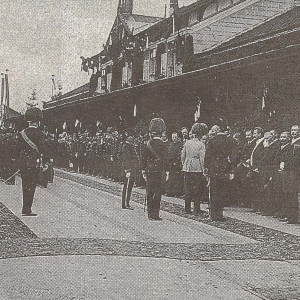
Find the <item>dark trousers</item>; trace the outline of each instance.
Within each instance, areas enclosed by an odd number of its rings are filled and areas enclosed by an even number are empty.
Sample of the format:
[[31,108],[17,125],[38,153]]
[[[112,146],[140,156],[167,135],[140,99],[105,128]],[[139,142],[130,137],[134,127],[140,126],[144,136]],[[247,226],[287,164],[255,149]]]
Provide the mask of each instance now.
[[169,179],[166,186],[166,191],[167,195],[172,197],[175,196],[180,196],[184,195],[184,176],[182,172],[181,171],[177,171],[171,170],[169,174]]
[[215,221],[224,219],[223,218],[223,211],[227,194],[228,180],[224,179],[226,180],[216,177],[210,177],[210,204],[209,202],[210,208],[210,218]]
[[123,184],[122,201],[122,208],[128,207],[129,205],[131,195],[133,187],[135,180],[134,181],[134,176],[131,174],[130,178],[126,178],[126,176],[124,176],[123,180]]
[[22,169],[20,173],[21,173],[22,182],[23,198],[23,205],[22,212],[23,214],[27,214],[31,213],[31,210],[33,202],[36,187],[38,182],[39,176],[39,170],[35,167],[29,167],[31,168]]
[[185,200],[185,211],[190,213],[191,209],[191,202],[194,202],[194,212],[199,212],[200,210],[200,204],[201,200],[204,200],[203,193],[205,188],[206,182],[205,178],[202,173],[198,172],[185,172],[184,175]]
[[79,172],[82,174],[86,172],[86,163],[85,165],[86,161],[86,158],[84,157],[78,157],[78,162]]
[[162,181],[162,173],[160,172],[154,172],[156,173],[151,173],[147,174],[146,192],[147,202],[148,217],[154,219],[155,219],[159,218],[159,214],[161,198],[162,194],[162,185],[161,187]]

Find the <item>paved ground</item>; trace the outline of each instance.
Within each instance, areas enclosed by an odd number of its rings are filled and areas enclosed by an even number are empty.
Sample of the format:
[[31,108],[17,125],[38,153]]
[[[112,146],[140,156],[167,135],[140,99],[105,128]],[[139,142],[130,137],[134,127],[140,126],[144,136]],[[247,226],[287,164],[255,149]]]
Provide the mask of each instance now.
[[34,208],[38,214],[37,218],[20,217],[21,199],[20,181],[18,177],[16,186],[7,186],[0,183],[1,200],[0,213],[0,299],[176,299],[300,299],[300,226],[283,224],[274,219],[254,215],[242,209],[226,209],[227,222],[213,222],[202,216],[186,215],[183,210],[183,200],[164,197],[162,205],[163,222],[154,222],[147,219],[143,206],[144,191],[136,189],[133,196],[134,211],[122,210],[120,206],[120,185],[115,183],[82,175],[71,174],[63,171],[57,171],[56,181],[46,189],[38,188]]

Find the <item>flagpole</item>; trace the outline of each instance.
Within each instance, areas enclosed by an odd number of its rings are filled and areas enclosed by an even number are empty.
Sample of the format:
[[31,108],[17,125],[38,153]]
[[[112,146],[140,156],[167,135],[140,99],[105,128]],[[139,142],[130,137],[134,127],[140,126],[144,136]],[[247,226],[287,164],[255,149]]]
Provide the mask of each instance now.
[[4,97],[5,84],[4,73],[1,73],[2,80],[1,85],[1,106],[3,105]]
[[6,69],[5,79],[6,87],[6,95],[5,100],[7,112],[6,110],[6,118],[9,119],[9,108],[10,104],[9,97],[9,88],[8,73],[8,71],[10,70]]
[[4,106],[3,108],[4,99],[5,83],[4,73],[1,73],[1,78],[2,76],[1,83],[1,99],[0,116],[0,125],[2,126],[4,118]]

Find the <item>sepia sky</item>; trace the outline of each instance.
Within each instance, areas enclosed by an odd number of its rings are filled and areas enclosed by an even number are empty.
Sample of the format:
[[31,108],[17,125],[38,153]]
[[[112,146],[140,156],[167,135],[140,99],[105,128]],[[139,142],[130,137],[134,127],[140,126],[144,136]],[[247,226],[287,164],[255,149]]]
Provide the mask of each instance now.
[[[51,94],[51,74],[55,75],[56,79],[61,81],[64,93],[88,82],[89,78],[87,73],[80,71],[81,63],[80,56],[89,57],[100,52],[103,44],[106,40],[116,15],[118,0],[1,0],[0,11],[0,71],[3,72],[9,68],[10,93],[11,107],[19,111],[23,108],[25,102],[31,94],[32,89],[36,89],[39,100],[49,101]],[[134,0],[134,13],[164,17],[164,5],[170,0]],[[188,5],[197,0],[180,0],[179,6]]]

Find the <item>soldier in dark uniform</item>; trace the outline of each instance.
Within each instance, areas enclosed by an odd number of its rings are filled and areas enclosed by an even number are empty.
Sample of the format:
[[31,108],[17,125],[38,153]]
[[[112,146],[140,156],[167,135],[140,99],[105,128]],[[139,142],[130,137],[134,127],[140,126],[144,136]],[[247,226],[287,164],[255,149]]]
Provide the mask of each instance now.
[[122,201],[122,209],[131,209],[130,203],[130,199],[132,191],[133,186],[135,181],[135,177],[136,171],[139,167],[139,156],[134,144],[134,134],[128,131],[128,135],[125,142],[122,145],[119,156],[122,164],[122,174],[123,180],[124,186],[123,184]]
[[84,136],[80,134],[79,138],[78,149],[78,162],[79,172],[82,174],[86,172],[86,167],[85,169],[86,163],[85,164],[86,158],[86,143],[85,138]]
[[167,152],[166,144],[161,140],[162,133],[166,131],[166,127],[164,121],[158,118],[154,118],[150,123],[149,129],[151,138],[147,143],[142,159],[143,159],[142,165],[143,167],[143,176],[146,182],[146,194],[147,200],[148,218],[151,220],[161,220],[159,215],[160,205],[162,193],[162,180],[163,172],[165,172],[165,168]]
[[19,137],[18,147],[19,159],[19,167],[22,180],[23,197],[23,201],[22,216],[36,216],[37,214],[33,213],[31,209],[32,207],[36,186],[38,182],[40,168],[41,158],[42,154],[45,163],[47,160],[47,155],[45,145],[44,135],[42,131],[38,129],[39,122],[42,118],[42,112],[36,107],[28,108],[25,114],[25,118],[29,123],[29,127],[22,131]]
[[221,221],[224,219],[223,214],[223,210],[227,194],[228,181],[230,180],[231,176],[231,165],[229,159],[229,157],[235,144],[235,141],[224,133],[224,128],[217,126],[213,130],[217,133],[214,137],[209,140],[207,147],[204,161],[205,173],[209,176],[210,196],[210,218],[214,221]]

